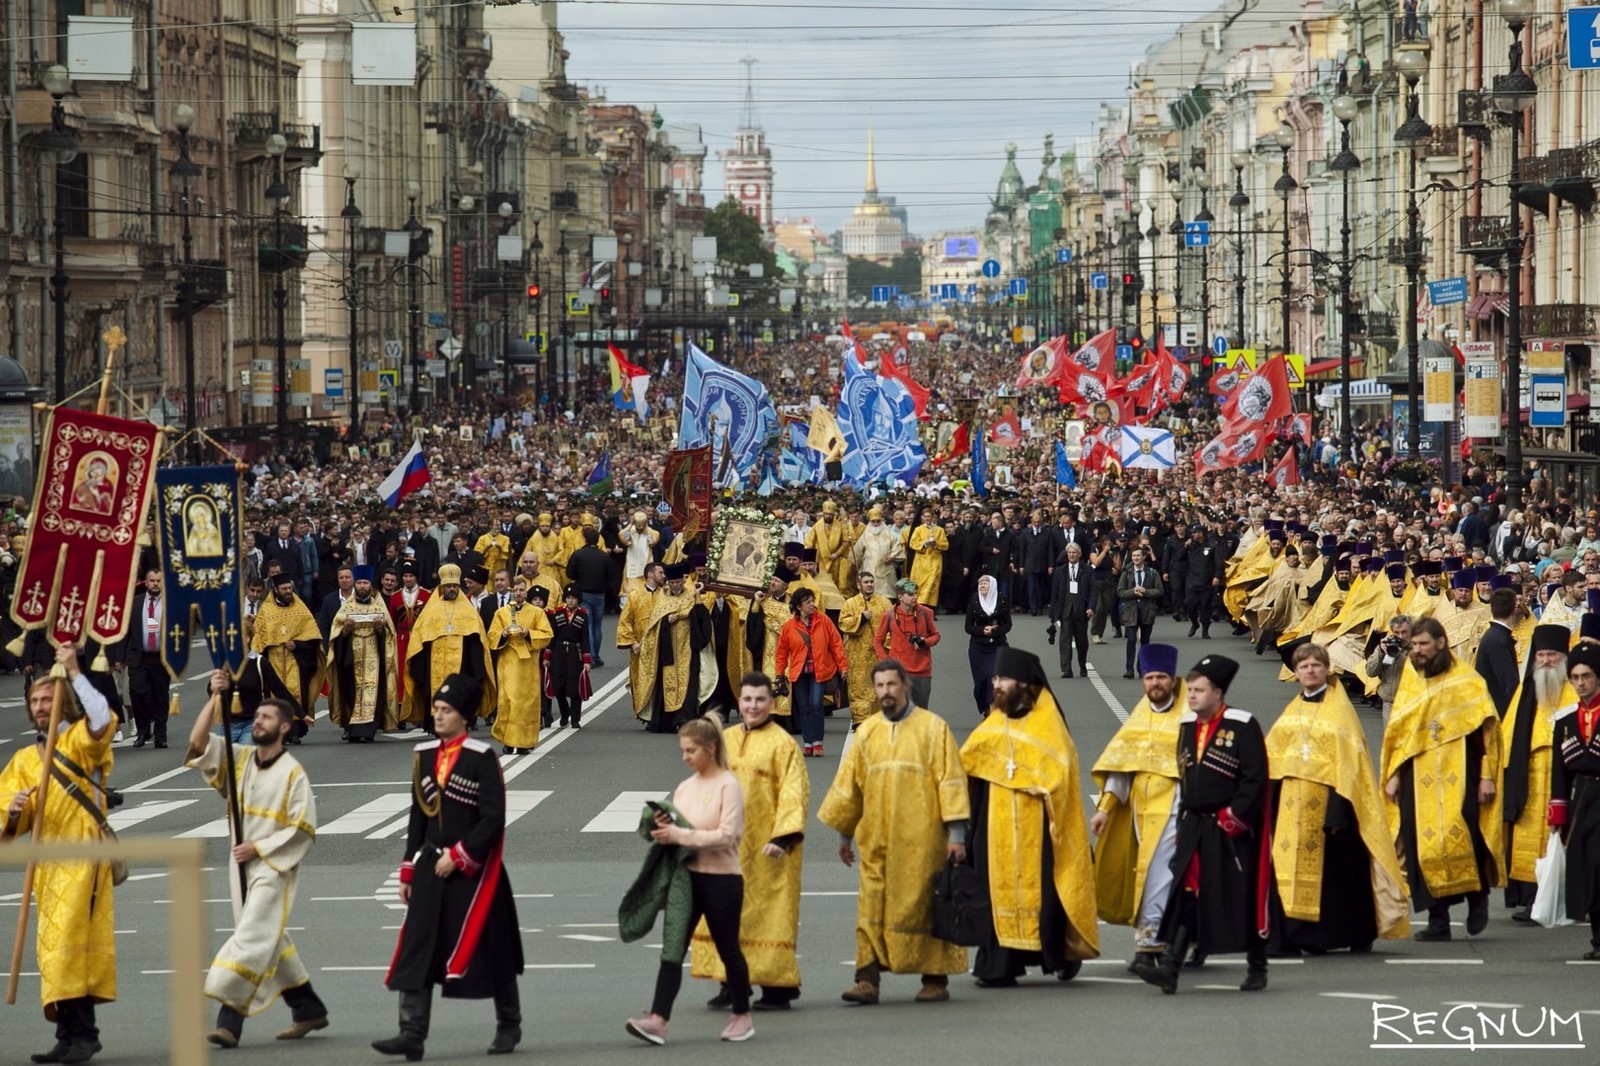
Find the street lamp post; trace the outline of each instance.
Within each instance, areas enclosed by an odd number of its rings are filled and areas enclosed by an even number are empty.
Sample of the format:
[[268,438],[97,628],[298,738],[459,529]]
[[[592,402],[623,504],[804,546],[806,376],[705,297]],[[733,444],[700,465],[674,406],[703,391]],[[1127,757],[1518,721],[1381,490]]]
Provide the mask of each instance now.
[[570,315],[568,309],[568,258],[571,253],[566,241],[566,230],[561,230],[561,243],[557,248],[561,277],[561,345],[558,376],[557,382],[559,386],[557,392],[561,409],[565,410],[567,406],[567,365],[570,354],[569,344],[570,330]]
[[[1209,241],[1201,246],[1200,311],[1201,316],[1200,333],[1200,343],[1207,346],[1211,345],[1209,270]],[[1202,166],[1192,170],[1192,179],[1200,194],[1200,207],[1194,220],[1209,225],[1215,221],[1213,214],[1210,210],[1208,200],[1211,183],[1208,170]]]
[[191,182],[201,173],[190,157],[189,133],[195,118],[195,110],[188,104],[179,104],[172,111],[171,120],[177,132],[179,157],[169,171],[180,188],[179,202],[181,221],[182,261],[177,289],[180,312],[183,324],[185,399],[185,432],[192,433],[196,426],[196,378],[194,340],[194,316],[196,309],[196,288],[190,208],[191,204]]
[[1350,173],[1359,168],[1361,161],[1350,149],[1350,123],[1359,113],[1359,103],[1344,91],[1344,78],[1341,74],[1340,93],[1332,103],[1332,110],[1341,127],[1341,150],[1330,163],[1330,168],[1341,175],[1342,212],[1340,232],[1341,248],[1339,287],[1340,345],[1340,457],[1347,463],[1353,454],[1353,429],[1351,407],[1351,344],[1350,329],[1352,316],[1350,299],[1351,277]]
[[1493,104],[1510,130],[1509,231],[1507,239],[1507,276],[1508,318],[1505,360],[1506,458],[1505,495],[1508,509],[1520,508],[1522,479],[1520,394],[1522,367],[1521,278],[1524,248],[1521,220],[1520,140],[1524,113],[1534,105],[1538,86],[1523,68],[1521,32],[1534,10],[1532,0],[1499,0],[1499,12],[1513,35],[1509,51],[1509,73],[1493,78]]
[[541,287],[540,295],[534,306],[534,333],[539,339],[537,343],[544,346],[546,357],[546,364],[543,370],[542,382],[536,382],[536,397],[540,398],[548,394],[551,370],[550,361],[554,356],[544,328],[545,316],[543,309],[545,302],[542,286],[542,252],[543,246],[540,233],[540,228],[544,212],[538,208],[530,208],[529,214],[534,226],[532,245],[533,257],[533,278]]
[[[511,348],[507,322],[512,290],[505,282],[505,260],[500,258],[500,253],[497,246],[496,278],[499,282],[500,302],[500,337],[502,368],[502,383],[503,395],[509,399],[511,393]],[[515,209],[509,200],[501,200],[496,209],[501,225],[499,237],[508,236],[514,224]],[[519,266],[525,266],[519,252],[517,261]]]
[[40,75],[41,86],[52,96],[51,131],[39,142],[43,154],[54,162],[55,178],[53,213],[53,251],[54,259],[51,283],[54,318],[54,354],[55,402],[61,404],[67,395],[66,320],[66,304],[69,296],[65,260],[62,168],[74,161],[78,153],[77,143],[66,126],[63,100],[71,90],[71,81],[67,69],[60,65],[51,65]]
[[1235,215],[1236,258],[1235,287],[1235,320],[1237,332],[1234,345],[1242,347],[1246,344],[1245,309],[1245,239],[1244,212],[1251,202],[1244,189],[1243,173],[1252,160],[1248,150],[1241,149],[1233,153],[1231,161],[1235,170],[1236,180],[1235,191],[1228,202]]
[[1282,221],[1282,256],[1280,288],[1281,310],[1281,339],[1282,351],[1287,354],[1291,348],[1290,199],[1298,188],[1298,184],[1290,173],[1289,155],[1295,141],[1295,131],[1286,123],[1281,123],[1274,134],[1274,139],[1282,154],[1282,172],[1273,187],[1283,204]]
[[1405,319],[1406,344],[1409,357],[1407,374],[1408,398],[1407,453],[1410,459],[1420,458],[1419,344],[1417,330],[1418,278],[1421,265],[1420,210],[1416,195],[1418,154],[1431,139],[1433,129],[1419,115],[1417,85],[1427,68],[1427,60],[1421,51],[1405,50],[1396,59],[1396,66],[1407,83],[1406,119],[1394,134],[1395,143],[1408,150],[1407,223],[1404,256],[1407,284]]
[[408,245],[408,353],[412,368],[410,412],[413,418],[421,411],[420,383],[423,371],[420,344],[420,323],[421,311],[418,262],[425,253],[424,229],[417,216],[417,201],[421,192],[420,182],[412,180],[407,182],[406,191],[409,207],[408,219],[403,229],[411,236]]
[[362,215],[355,201],[355,186],[360,174],[360,164],[353,159],[343,166],[343,175],[346,186],[346,201],[341,213],[347,241],[347,256],[345,293],[348,317],[348,366],[346,387],[349,404],[350,433],[354,437],[360,433],[360,371],[358,351],[358,255],[357,232]]
[[[1151,225],[1144,235],[1150,243],[1151,251],[1150,255],[1151,273],[1150,289],[1152,329],[1149,341],[1156,349],[1160,347],[1161,330],[1158,295],[1159,281],[1158,244],[1162,231],[1156,220],[1156,206],[1153,200],[1148,202],[1152,218]],[[1178,229],[1181,235],[1181,222]]]
[[276,411],[279,449],[287,447],[289,423],[288,407],[289,391],[286,338],[286,311],[288,296],[283,277],[285,267],[283,251],[283,218],[290,192],[283,180],[282,158],[287,147],[287,141],[281,133],[276,132],[266,137],[265,152],[274,160],[274,176],[265,193],[267,199],[273,203],[273,253],[272,260],[275,282],[273,291],[276,321]]

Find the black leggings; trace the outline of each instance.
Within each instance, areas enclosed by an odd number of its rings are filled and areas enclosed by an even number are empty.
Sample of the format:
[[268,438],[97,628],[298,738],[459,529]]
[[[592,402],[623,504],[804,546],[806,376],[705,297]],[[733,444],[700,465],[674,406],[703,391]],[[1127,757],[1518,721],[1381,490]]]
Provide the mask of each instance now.
[[[750,989],[748,968],[739,943],[740,921],[744,888],[742,875],[702,873],[690,870],[692,897],[691,930],[697,926],[700,918],[705,917],[709,932],[726,971],[725,986],[731,1001],[731,1012],[736,1015],[750,1013]],[[665,1020],[670,1019],[673,1004],[681,987],[683,966],[663,960],[660,965],[651,1011]]]

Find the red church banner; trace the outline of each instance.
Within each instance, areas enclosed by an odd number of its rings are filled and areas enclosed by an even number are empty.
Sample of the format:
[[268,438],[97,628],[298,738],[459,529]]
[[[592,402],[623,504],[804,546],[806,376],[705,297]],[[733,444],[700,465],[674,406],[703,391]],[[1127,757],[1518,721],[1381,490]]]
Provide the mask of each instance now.
[[159,429],[152,424],[67,408],[55,408],[49,419],[27,542],[13,596],[12,617],[24,631],[46,628],[53,643],[112,643],[124,637],[140,551],[138,541],[153,490]]
[[712,448],[708,446],[671,451],[667,454],[663,475],[663,498],[672,510],[672,521],[678,533],[687,540],[711,528],[712,464]]

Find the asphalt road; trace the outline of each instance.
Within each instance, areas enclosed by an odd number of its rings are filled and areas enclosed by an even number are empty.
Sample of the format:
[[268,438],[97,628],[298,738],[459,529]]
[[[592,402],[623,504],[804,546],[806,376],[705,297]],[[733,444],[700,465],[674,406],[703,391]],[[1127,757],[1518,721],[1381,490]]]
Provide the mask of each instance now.
[[[1596,972],[1577,960],[1587,948],[1587,930],[1515,927],[1497,902],[1486,934],[1437,946],[1383,941],[1373,954],[1274,961],[1266,994],[1241,995],[1242,958],[1217,958],[1203,970],[1186,972],[1178,996],[1166,998],[1123,971],[1133,938],[1125,927],[1101,927],[1102,953],[1070,985],[1034,978],[1015,990],[981,990],[957,977],[949,1004],[914,1005],[915,977],[886,977],[882,1005],[859,1009],[837,999],[852,977],[855,873],[836,862],[830,832],[813,822],[802,908],[803,997],[790,1014],[757,1016],[757,1036],[743,1053],[771,1063],[890,1061],[973,1062],[1011,1056],[1091,1061],[1184,1055],[1191,1062],[1268,1061],[1291,1055],[1298,1063],[1343,1063],[1390,1054],[1373,1043],[1475,1044],[1500,1060],[1527,1049],[1541,1061],[1593,1061],[1600,1042],[1600,1010],[1589,1009]],[[589,1062],[635,1061],[646,1054],[681,1062],[713,1050],[723,1018],[700,1006],[713,988],[686,981],[667,1048],[650,1050],[624,1034],[622,1021],[648,1004],[658,961],[655,942],[626,945],[617,940],[616,907],[644,847],[632,833],[643,798],[668,792],[684,774],[671,738],[645,734],[633,720],[613,654],[600,674],[585,729],[550,731],[531,755],[504,758],[511,814],[506,855],[530,967],[522,983],[526,1056]],[[381,1061],[367,1043],[395,1029],[396,997],[381,986],[401,916],[396,891],[413,742],[399,737],[351,748],[324,720],[296,753],[314,781],[321,831],[303,873],[293,919],[295,938],[334,1024],[291,1050],[270,1038],[288,1019],[281,1005],[247,1024],[242,1048],[220,1055],[226,1061],[338,1063]],[[209,858],[207,920],[215,945],[227,936],[222,801],[178,765],[188,721],[203,697],[197,656],[167,750],[118,748],[115,781],[129,796],[115,820],[123,833],[206,837]],[[118,1002],[100,1009],[106,1063],[153,1064],[167,1062],[165,936],[169,914],[164,872],[140,868],[116,896],[120,988]],[[1092,677],[1060,680],[1041,619],[1022,617],[1011,641],[1043,657],[1079,748],[1086,795],[1093,791],[1088,769],[1140,692],[1137,681],[1124,680],[1121,642],[1092,648]],[[1187,626],[1164,618],[1155,636],[1179,644],[1184,669],[1208,652],[1230,654],[1245,664],[1228,702],[1257,714],[1267,728],[1291,694],[1275,666],[1217,624],[1212,641],[1186,640]],[[977,722],[959,618],[941,618],[948,637],[935,651],[934,706],[962,736]],[[427,1059],[444,1061],[481,1056],[493,1030],[489,1002],[437,1003]],[[27,976],[16,1007],[0,1008],[0,1065],[51,1044],[51,1030],[37,1011],[37,977]],[[814,810],[846,744],[847,718],[828,721],[827,758],[809,761]],[[27,741],[18,685],[11,681],[0,707],[17,728],[0,740],[0,758]],[[0,870],[0,923],[15,917],[21,874]],[[1378,746],[1378,714],[1362,708],[1370,747]]]

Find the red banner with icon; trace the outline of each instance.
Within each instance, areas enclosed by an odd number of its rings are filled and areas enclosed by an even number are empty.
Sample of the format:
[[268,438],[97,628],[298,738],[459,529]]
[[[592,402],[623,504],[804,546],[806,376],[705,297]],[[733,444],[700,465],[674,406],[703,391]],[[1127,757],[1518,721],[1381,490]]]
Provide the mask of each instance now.
[[124,637],[140,551],[138,536],[144,526],[154,484],[159,428],[148,422],[128,420],[69,408],[55,408],[49,418],[25,552],[18,571],[11,614],[23,631],[45,628],[52,643],[112,643]]
[[664,500],[672,510],[671,520],[679,535],[687,540],[711,528],[713,479],[712,472],[712,448],[708,446],[670,451],[667,456],[664,467],[662,491]]

